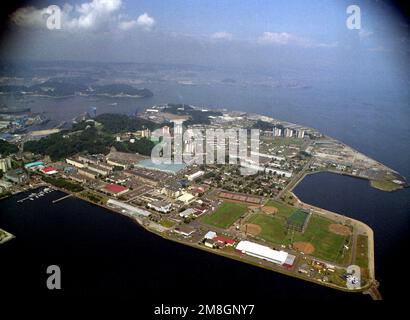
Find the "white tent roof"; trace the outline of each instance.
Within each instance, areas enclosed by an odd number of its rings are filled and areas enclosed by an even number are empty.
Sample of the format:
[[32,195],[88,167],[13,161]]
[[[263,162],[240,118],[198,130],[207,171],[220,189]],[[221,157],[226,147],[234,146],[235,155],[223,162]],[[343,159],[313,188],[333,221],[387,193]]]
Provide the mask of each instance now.
[[266,246],[261,245],[253,242],[247,241],[240,241],[236,247],[236,249],[244,253],[268,259],[268,260],[282,264],[285,262],[288,256],[288,253],[284,251],[280,251],[274,250]]

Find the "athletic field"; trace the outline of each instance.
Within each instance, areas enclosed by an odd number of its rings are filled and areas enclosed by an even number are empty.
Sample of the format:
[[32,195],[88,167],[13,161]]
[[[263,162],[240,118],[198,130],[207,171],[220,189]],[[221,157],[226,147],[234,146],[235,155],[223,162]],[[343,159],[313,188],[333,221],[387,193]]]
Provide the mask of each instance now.
[[207,215],[202,218],[202,222],[206,223],[206,224],[226,229],[230,226],[237,220],[246,212],[248,208],[245,204],[239,203],[227,202],[223,202],[217,209],[213,214]]

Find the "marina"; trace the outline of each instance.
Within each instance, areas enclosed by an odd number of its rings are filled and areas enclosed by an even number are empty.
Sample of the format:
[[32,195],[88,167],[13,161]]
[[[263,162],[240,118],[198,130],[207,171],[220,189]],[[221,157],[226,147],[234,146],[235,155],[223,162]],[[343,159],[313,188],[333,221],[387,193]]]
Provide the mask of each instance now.
[[19,203],[22,203],[26,201],[33,201],[36,199],[38,199],[44,196],[44,195],[54,191],[54,189],[47,187],[43,189],[42,190],[37,192],[33,192],[24,198],[16,201]]

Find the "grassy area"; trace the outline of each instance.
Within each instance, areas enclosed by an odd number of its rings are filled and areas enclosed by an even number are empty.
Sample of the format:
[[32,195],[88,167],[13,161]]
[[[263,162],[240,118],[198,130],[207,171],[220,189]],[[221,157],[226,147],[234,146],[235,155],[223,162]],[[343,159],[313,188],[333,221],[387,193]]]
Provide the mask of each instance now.
[[65,189],[72,192],[79,192],[84,190],[84,188],[80,185],[76,183],[70,181],[63,178],[56,178],[48,177],[44,176],[43,178],[42,176],[42,180],[55,186],[59,188]]
[[370,183],[371,186],[380,190],[389,192],[394,191],[401,188],[401,186],[389,180],[371,180]]
[[269,200],[266,204],[266,206],[272,206],[277,208],[279,212],[274,215],[277,216],[285,218],[289,217],[296,209],[296,208],[274,200]]
[[166,228],[170,228],[174,226],[177,223],[173,221],[168,219],[162,218],[164,219],[161,219],[158,223],[162,226]]
[[293,232],[292,242],[298,241],[309,242],[315,247],[314,256],[326,260],[336,262],[341,262],[343,259],[343,247],[348,241],[350,237],[335,234],[329,231],[329,225],[335,222],[328,219],[313,215],[310,219],[307,227],[304,233],[302,234],[298,232]]
[[202,218],[202,221],[207,224],[226,229],[230,226],[246,212],[248,208],[245,204],[229,202],[223,202],[213,214],[207,215]]
[[[256,214],[250,217],[247,222],[261,226],[261,232],[257,237],[276,245],[288,245],[295,242],[309,242],[316,248],[312,255],[318,258],[337,263],[344,264],[348,262],[351,253],[350,244],[350,236],[344,236],[335,234],[329,231],[329,225],[335,222],[315,215],[310,217],[308,224],[304,233],[293,231],[287,231],[286,226],[286,218],[294,209],[291,212],[288,207],[282,215],[276,215]],[[348,252],[343,248],[346,243],[349,247]]]
[[85,198],[86,198],[95,203],[100,204],[105,204],[107,201],[107,197],[105,197],[101,195],[88,191],[85,191],[79,194]]
[[275,244],[284,244],[290,242],[286,237],[285,220],[274,216],[270,216],[265,214],[255,214],[246,222],[248,223],[255,224],[261,226],[261,233],[257,236],[267,241],[271,242]]
[[356,251],[356,255],[355,264],[362,268],[368,268],[368,237],[365,235],[358,235],[357,240]]

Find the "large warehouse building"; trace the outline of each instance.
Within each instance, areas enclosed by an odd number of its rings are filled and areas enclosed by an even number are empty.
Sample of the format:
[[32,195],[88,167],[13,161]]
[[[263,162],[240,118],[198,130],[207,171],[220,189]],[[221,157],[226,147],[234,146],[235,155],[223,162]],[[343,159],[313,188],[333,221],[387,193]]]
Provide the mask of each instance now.
[[108,206],[114,208],[121,209],[122,212],[125,213],[132,215],[141,215],[147,217],[151,215],[149,211],[136,207],[129,205],[129,204],[118,201],[116,200],[110,199],[106,202]]
[[278,264],[283,265],[286,261],[288,257],[288,252],[274,250],[266,246],[261,245],[253,242],[247,241],[240,241],[236,247],[236,250],[248,255],[252,256],[272,262]]

